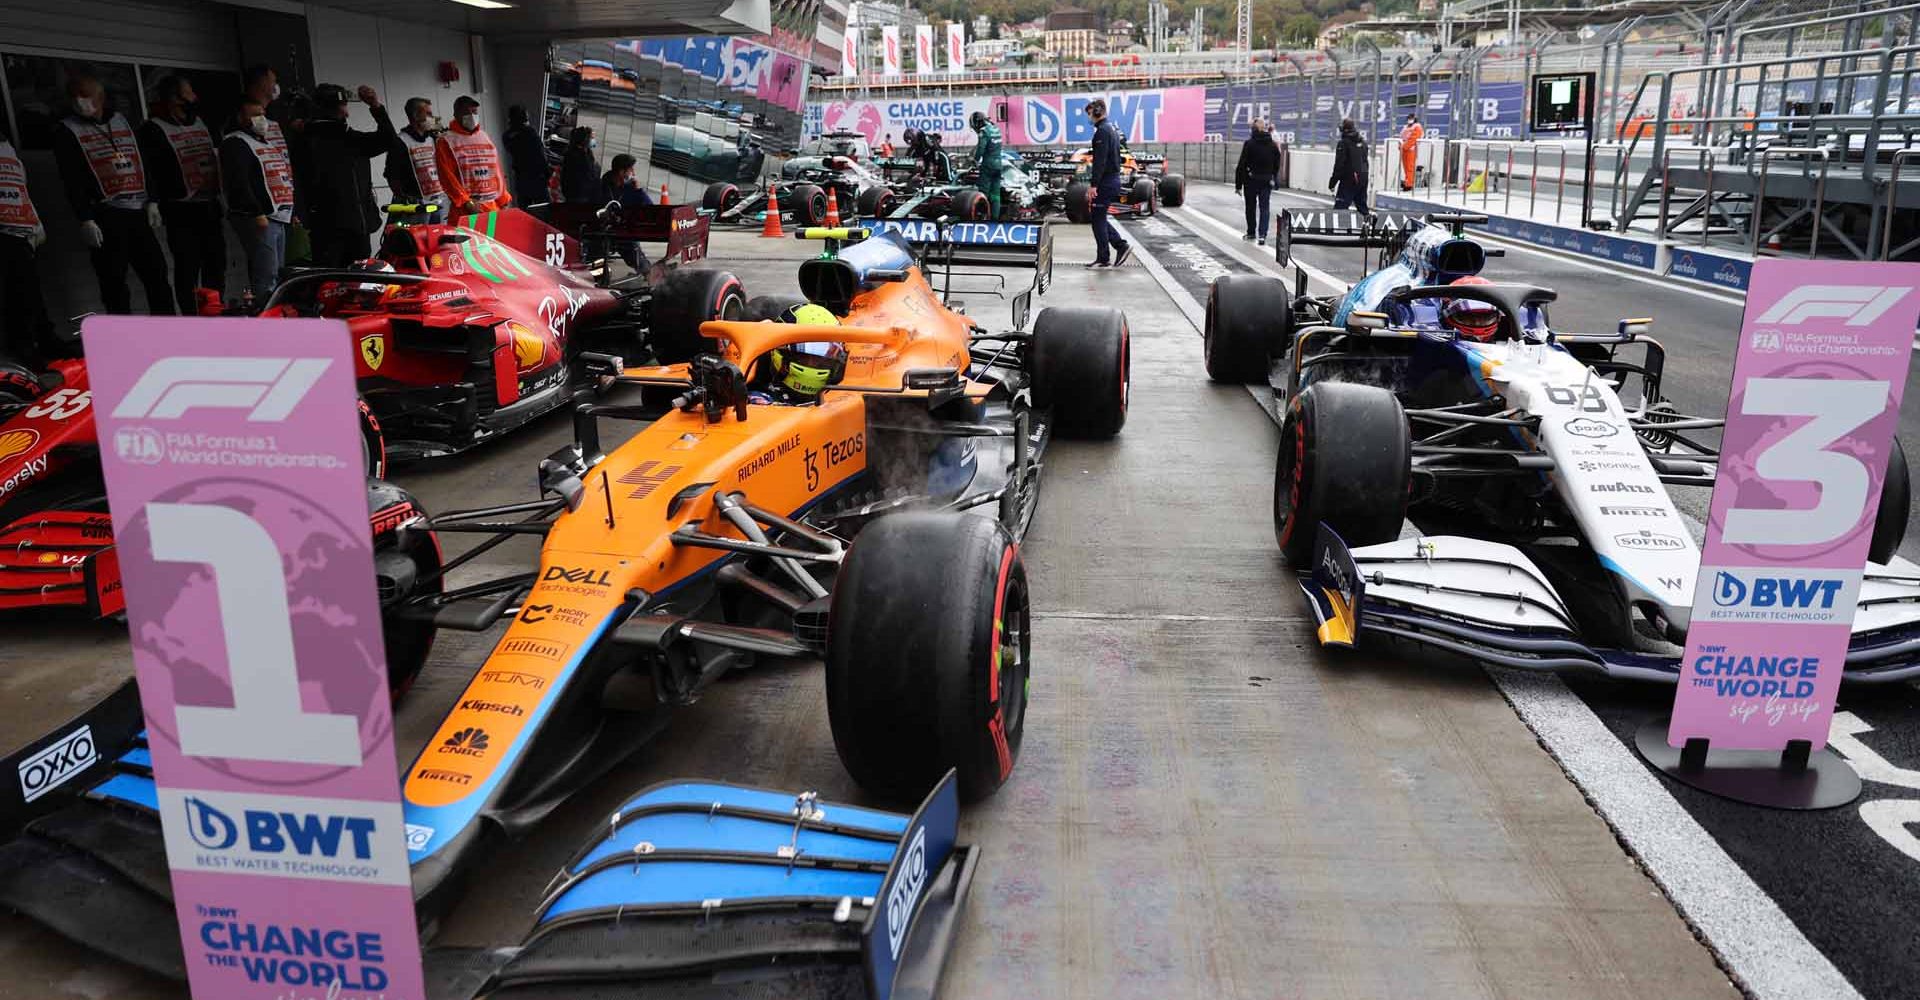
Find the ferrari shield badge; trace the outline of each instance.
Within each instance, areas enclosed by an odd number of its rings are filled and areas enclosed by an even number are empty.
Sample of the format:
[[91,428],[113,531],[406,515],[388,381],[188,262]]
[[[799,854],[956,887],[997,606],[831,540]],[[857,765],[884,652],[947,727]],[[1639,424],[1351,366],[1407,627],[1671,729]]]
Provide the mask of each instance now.
[[386,357],[384,338],[379,334],[371,334],[361,337],[358,343],[360,354],[369,369],[378,371]]

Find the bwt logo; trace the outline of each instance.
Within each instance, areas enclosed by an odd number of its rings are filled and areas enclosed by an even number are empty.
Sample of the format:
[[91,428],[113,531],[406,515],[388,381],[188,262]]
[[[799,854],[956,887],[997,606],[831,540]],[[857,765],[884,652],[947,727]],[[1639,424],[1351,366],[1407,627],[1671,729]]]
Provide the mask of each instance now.
[[1722,570],[1716,573],[1713,595],[1714,602],[1721,607],[1737,607],[1799,609],[1831,609],[1844,584],[1841,579],[1825,578],[1759,577],[1745,579]]
[[197,845],[211,851],[226,851],[245,841],[245,849],[255,854],[314,856],[333,858],[342,856],[343,848],[356,860],[371,860],[375,822],[371,817],[327,815],[249,809],[242,811],[239,821],[202,800],[190,796],[183,799],[190,834]]
[[1868,326],[1913,290],[1907,287],[1888,286],[1806,285],[1794,289],[1767,309],[1756,322],[1795,325],[1819,318],[1844,319],[1846,327]]
[[892,957],[897,960],[917,901],[927,880],[926,859],[925,826],[915,828],[913,839],[908,847],[897,878],[888,895],[886,917],[888,939]]
[[176,419],[196,408],[247,409],[250,422],[283,422],[332,362],[323,358],[234,358],[181,356],[154,361],[112,413],[116,419]]

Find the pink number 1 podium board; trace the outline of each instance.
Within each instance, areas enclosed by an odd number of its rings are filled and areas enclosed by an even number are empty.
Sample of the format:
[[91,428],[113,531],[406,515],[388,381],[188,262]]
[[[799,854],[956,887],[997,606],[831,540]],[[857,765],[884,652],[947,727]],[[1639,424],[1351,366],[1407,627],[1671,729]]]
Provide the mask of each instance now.
[[83,326],[104,470],[124,580],[129,629],[192,995],[203,1000],[275,1000],[291,996],[359,1000],[422,1000],[424,991],[393,744],[393,729],[373,564],[348,329],[331,320],[94,317]]

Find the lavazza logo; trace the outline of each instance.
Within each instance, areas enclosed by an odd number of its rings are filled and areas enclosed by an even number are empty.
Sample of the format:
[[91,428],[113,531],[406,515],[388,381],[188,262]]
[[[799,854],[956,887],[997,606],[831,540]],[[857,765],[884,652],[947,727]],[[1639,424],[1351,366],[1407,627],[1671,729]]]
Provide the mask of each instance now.
[[100,760],[89,725],[81,725],[51,745],[30,757],[19,765],[18,773],[24,802],[31,802],[55,789]]

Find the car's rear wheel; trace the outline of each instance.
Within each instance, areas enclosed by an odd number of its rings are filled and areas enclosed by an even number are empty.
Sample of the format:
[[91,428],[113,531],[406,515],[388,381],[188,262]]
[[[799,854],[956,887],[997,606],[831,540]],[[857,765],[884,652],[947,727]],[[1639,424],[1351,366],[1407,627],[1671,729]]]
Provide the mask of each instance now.
[[1906,531],[1911,499],[1911,489],[1907,462],[1899,437],[1892,439],[1885,478],[1874,525],[1868,556],[1870,561],[1884,564],[1898,552]]
[[437,628],[430,619],[401,616],[400,612],[407,604],[442,593],[444,584],[438,576],[442,563],[438,539],[430,529],[399,530],[402,525],[429,514],[411,494],[390,482],[368,483],[368,502],[373,530],[375,573],[391,694],[396,700],[412,685],[429,656]]
[[806,227],[824,225],[827,213],[827,196],[823,189],[813,184],[800,184],[792,187],[787,193],[791,200],[791,207],[796,225]]
[[1207,374],[1213,381],[1233,383],[1263,383],[1268,380],[1274,345],[1287,343],[1291,336],[1292,319],[1288,289],[1282,280],[1268,276],[1244,274],[1223,276],[1212,282],[1206,306],[1203,334],[1203,353]]
[[1084,224],[1090,222],[1093,191],[1090,185],[1085,182],[1076,181],[1069,184],[1065,190],[1064,207],[1065,215],[1071,223]]
[[1047,307],[1034,322],[1029,361],[1033,402],[1036,408],[1050,410],[1055,430],[1068,437],[1109,438],[1117,434],[1125,423],[1130,380],[1129,331],[1124,313],[1105,307]]
[[860,217],[870,219],[884,218],[890,215],[899,202],[893,191],[883,187],[874,187],[860,193],[857,206]]
[[650,299],[649,343],[661,363],[679,363],[713,347],[713,343],[700,335],[699,326],[706,321],[741,319],[747,298],[739,280],[728,271],[683,268],[672,272]]
[[709,185],[704,192],[702,206],[705,209],[716,212],[724,212],[738,204],[742,196],[738,186],[729,182],[716,182]]
[[1157,190],[1155,182],[1150,178],[1141,177],[1135,180],[1131,186],[1130,195],[1131,202],[1139,207],[1141,214],[1152,215],[1156,212]]
[[1160,178],[1158,182],[1158,191],[1161,204],[1166,207],[1181,207],[1184,203],[1186,180],[1183,175],[1169,174]]
[[833,594],[826,665],[828,712],[836,748],[847,770],[862,787],[894,801],[916,801],[950,768],[957,771],[961,795],[974,800],[994,792],[1009,777],[1021,747],[1030,676],[1030,609],[1025,571],[1013,539],[995,520],[964,515],[912,512],[879,518],[859,535],[841,568]]
[[989,217],[990,205],[986,195],[977,189],[965,188],[956,192],[953,197],[953,214],[955,218],[966,221],[982,221]]
[[1390,391],[1378,387],[1346,383],[1315,384],[1294,398],[1283,424],[1275,477],[1273,504],[1276,539],[1288,561],[1298,568],[1309,565],[1319,524],[1330,526],[1350,547],[1388,542],[1397,538],[1406,514],[1410,473],[1410,445],[1407,422],[1400,402]]

